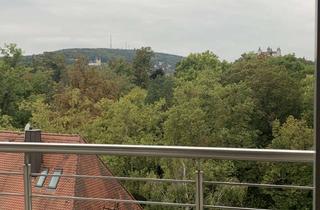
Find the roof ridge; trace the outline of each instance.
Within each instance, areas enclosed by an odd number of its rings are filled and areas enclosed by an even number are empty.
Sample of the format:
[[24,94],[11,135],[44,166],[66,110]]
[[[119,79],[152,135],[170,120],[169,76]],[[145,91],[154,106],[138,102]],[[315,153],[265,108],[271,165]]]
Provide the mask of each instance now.
[[[60,136],[69,136],[78,137],[82,138],[83,137],[79,134],[69,134],[61,133],[45,132],[41,132],[42,135]],[[18,131],[4,130],[0,130],[0,133],[5,133],[20,134],[24,134],[24,131]]]
[[18,134],[22,134],[25,132],[20,131],[16,131],[4,130],[0,130],[0,133],[11,133]]
[[46,132],[42,132],[42,135],[46,135],[57,136],[68,136],[72,137],[70,136],[76,137],[80,137],[81,139],[81,135],[77,134],[70,134],[56,133]]

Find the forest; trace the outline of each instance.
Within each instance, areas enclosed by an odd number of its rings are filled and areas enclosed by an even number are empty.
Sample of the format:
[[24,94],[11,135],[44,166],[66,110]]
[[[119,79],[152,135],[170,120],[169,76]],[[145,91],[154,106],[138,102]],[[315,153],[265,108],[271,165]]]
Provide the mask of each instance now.
[[[27,65],[31,64],[34,59],[41,59],[41,57],[56,56],[56,54],[64,57],[65,64],[73,64],[80,55],[86,57],[89,61],[93,61],[97,58],[101,59],[102,63],[106,63],[115,59],[121,59],[128,62],[132,62],[135,55],[136,51],[135,49],[126,49],[104,48],[75,48],[71,49],[65,49],[49,52],[45,52],[41,54],[23,56],[20,62]],[[171,73],[175,69],[176,64],[184,57],[170,54],[155,52],[154,53],[151,59],[152,63],[156,64],[160,62],[165,64],[170,65],[170,69],[163,69],[167,73]]]
[[[198,146],[217,147],[292,149],[307,150],[313,149],[313,116],[314,62],[290,54],[278,57],[266,56],[259,56],[254,53],[245,53],[233,62],[222,60],[212,52],[192,53],[177,63],[174,74],[167,74],[161,69],[154,69],[152,61],[155,53],[149,46],[136,49],[132,62],[117,57],[100,66],[88,66],[88,58],[80,55],[73,64],[67,63],[64,55],[57,53],[34,57],[27,63],[23,62],[22,50],[15,44],[5,44],[0,50],[1,54],[0,63],[0,130],[22,130],[28,122],[45,132],[80,134],[90,143]],[[277,184],[290,185],[312,186],[312,164],[274,163],[268,162],[196,160],[156,158],[116,157],[103,156],[102,158],[115,175],[121,176],[166,178],[175,179],[194,179],[196,169],[204,170],[204,180]],[[275,189],[239,186],[215,185],[205,185],[205,204],[289,210],[303,210],[312,209],[312,191],[297,189]],[[194,203],[194,188],[193,184],[174,185],[167,183],[149,183],[127,181],[123,183],[136,199],[143,200]],[[144,209],[169,209],[161,206],[145,206]]]

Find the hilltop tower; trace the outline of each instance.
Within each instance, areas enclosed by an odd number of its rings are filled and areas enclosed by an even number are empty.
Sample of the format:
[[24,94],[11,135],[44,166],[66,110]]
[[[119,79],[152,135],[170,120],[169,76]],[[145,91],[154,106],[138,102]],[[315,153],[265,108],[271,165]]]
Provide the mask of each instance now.
[[268,47],[267,50],[268,53],[272,54],[272,48]]
[[276,52],[276,56],[281,56],[281,51],[280,47],[278,47]]
[[264,57],[270,57],[268,56],[276,57],[281,56],[281,50],[279,46],[276,51],[273,51],[271,47],[268,47],[266,51],[262,51],[260,47],[259,48],[257,52],[257,55],[261,57],[261,56]]

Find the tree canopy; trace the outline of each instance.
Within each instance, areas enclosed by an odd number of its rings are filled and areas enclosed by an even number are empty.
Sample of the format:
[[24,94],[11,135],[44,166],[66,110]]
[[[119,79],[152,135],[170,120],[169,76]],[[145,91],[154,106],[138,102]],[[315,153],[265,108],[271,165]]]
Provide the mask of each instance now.
[[[183,59],[177,64],[174,74],[169,74],[160,68],[154,69],[152,61],[155,54],[149,46],[137,49],[131,61],[120,58],[115,58],[100,66],[88,66],[88,58],[79,56],[74,63],[67,63],[64,54],[54,54],[46,53],[42,56],[33,57],[31,64],[26,65],[21,62],[22,51],[14,44],[9,44],[1,48],[0,69],[0,129],[21,130],[27,122],[31,122],[33,126],[47,132],[78,133],[84,136],[90,143],[121,144],[171,145],[222,147],[296,149],[310,150],[313,146],[313,109],[314,67],[313,62],[291,55],[275,57],[260,57],[253,53],[244,54],[234,62],[221,61],[213,52],[193,53]],[[202,169],[206,180],[279,184],[312,185],[312,166],[307,164],[258,163],[247,161],[229,161],[141,158],[119,157],[101,157],[116,175],[184,179],[193,179],[195,170]],[[211,185],[205,187],[205,201],[216,205],[245,206],[256,208],[287,209],[311,209],[312,191],[259,189],[254,187]],[[165,200],[169,202],[193,202],[194,196],[193,186],[185,185],[173,186],[169,184],[156,185],[152,183],[126,183],[125,185],[135,197],[148,200]],[[166,209],[161,207],[148,209]]]

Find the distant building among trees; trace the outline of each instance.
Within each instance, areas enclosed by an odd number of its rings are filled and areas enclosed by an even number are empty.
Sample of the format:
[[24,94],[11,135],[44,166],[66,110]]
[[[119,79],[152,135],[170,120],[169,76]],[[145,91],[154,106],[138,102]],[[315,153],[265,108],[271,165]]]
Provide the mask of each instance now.
[[100,58],[96,58],[95,61],[91,61],[87,64],[90,66],[101,66],[102,63]]
[[266,51],[262,51],[260,47],[259,48],[257,54],[259,56],[271,56],[276,57],[281,56],[281,50],[279,46],[276,51],[273,51],[271,47],[268,47]]
[[161,69],[165,72],[170,72],[172,68],[172,65],[169,64],[165,62],[159,61],[153,65],[153,69],[158,70],[156,69]]

